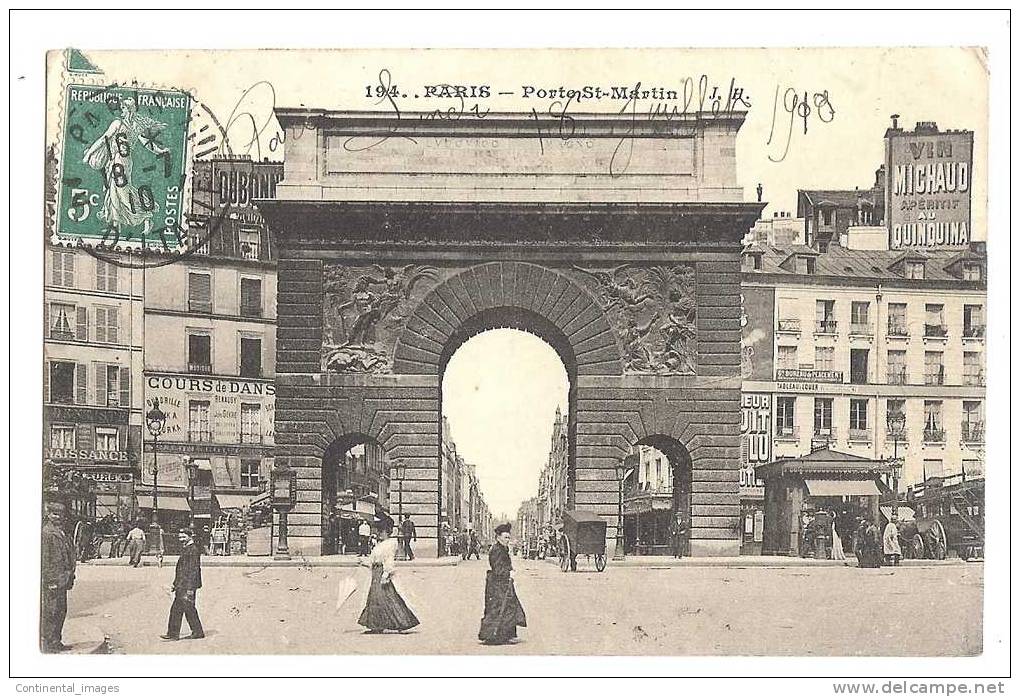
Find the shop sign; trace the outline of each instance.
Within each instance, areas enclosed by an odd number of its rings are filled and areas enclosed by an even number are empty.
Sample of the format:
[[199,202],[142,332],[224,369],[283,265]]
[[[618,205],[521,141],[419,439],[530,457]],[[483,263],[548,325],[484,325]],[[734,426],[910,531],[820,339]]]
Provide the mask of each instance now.
[[133,481],[133,474],[130,472],[120,472],[98,471],[83,470],[80,473],[83,478],[102,483],[129,483]]
[[186,376],[168,375],[149,375],[146,380],[149,391],[156,390],[227,395],[254,396],[275,396],[275,385],[271,382],[261,382],[241,379],[207,378],[198,378]]
[[843,371],[795,368],[780,368],[776,370],[776,380],[788,380],[802,382],[825,383],[843,383]]
[[78,460],[86,460],[110,462],[129,462],[129,454],[125,451],[113,451],[81,450],[57,448],[50,448],[46,450],[48,459],[59,460],[65,460],[69,459]]
[[764,486],[763,482],[757,479],[754,472],[755,466],[772,462],[772,396],[768,394],[743,394],[741,400],[741,450],[742,458],[740,476],[740,486],[745,487]]
[[965,248],[970,241],[973,136],[973,131],[953,131],[939,132],[931,123],[924,133],[891,131],[886,143],[888,182],[886,197],[886,211],[891,249],[920,248]]

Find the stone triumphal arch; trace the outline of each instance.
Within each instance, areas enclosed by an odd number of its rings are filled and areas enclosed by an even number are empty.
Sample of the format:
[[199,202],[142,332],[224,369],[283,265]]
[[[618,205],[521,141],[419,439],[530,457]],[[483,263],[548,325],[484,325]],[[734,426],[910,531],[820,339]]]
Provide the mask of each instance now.
[[298,471],[298,503],[290,518],[290,550],[313,556],[323,551],[323,457],[348,440],[373,439],[402,470],[403,511],[413,515],[422,548],[434,552],[440,519],[441,377],[449,357],[467,338],[491,328],[510,327],[534,333],[556,349],[570,377],[568,506],[593,511],[609,520],[609,539],[615,539],[618,505],[617,465],[635,444],[659,437],[676,440],[689,463],[690,550],[693,555],[737,554],[740,364],[740,242],[764,204],[746,203],[736,180],[735,141],[743,113],[688,114],[667,121],[603,115],[575,115],[569,138],[551,137],[559,125],[515,114],[442,122],[414,114],[393,115],[280,109],[276,113],[286,133],[285,174],[276,199],[259,203],[275,234],[279,264],[276,429],[276,462]]

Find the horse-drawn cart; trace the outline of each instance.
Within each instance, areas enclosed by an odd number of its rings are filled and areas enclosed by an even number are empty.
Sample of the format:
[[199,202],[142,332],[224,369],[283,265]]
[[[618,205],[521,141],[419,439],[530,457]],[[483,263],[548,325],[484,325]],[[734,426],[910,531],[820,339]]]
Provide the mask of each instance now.
[[561,571],[577,571],[577,556],[594,557],[594,564],[597,571],[602,572],[606,567],[606,534],[607,524],[604,519],[590,512],[578,510],[568,510],[563,513],[563,524],[559,539],[559,555]]

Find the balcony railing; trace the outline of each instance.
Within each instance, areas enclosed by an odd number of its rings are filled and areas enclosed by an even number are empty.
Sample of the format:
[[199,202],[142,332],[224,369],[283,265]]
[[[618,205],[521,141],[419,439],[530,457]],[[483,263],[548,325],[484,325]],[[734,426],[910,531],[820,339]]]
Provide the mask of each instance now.
[[837,435],[836,429],[833,427],[815,427],[812,441],[828,441],[835,442]]
[[211,364],[201,363],[193,363],[189,362],[188,366],[189,372],[193,373],[204,374],[212,374],[212,368]]
[[963,442],[974,443],[984,442],[984,423],[976,421],[966,421],[961,423],[961,437]]
[[777,425],[775,433],[775,438],[779,440],[799,440],[799,426],[783,426]]
[[205,235],[190,235],[188,244],[193,254],[206,256],[209,255],[209,238]]
[[925,385],[943,385],[945,377],[944,374],[944,370],[940,369],[937,373],[926,373],[925,378]]
[[904,324],[890,322],[887,329],[887,335],[893,337],[906,337],[910,335],[907,328]]
[[212,305],[211,301],[204,301],[192,299],[189,299],[188,308],[189,306],[189,311],[204,313],[212,313]]
[[816,323],[816,332],[824,334],[835,334],[837,329],[837,322],[834,320],[818,320]]
[[872,437],[872,433],[870,429],[866,428],[849,428],[849,440],[854,441],[871,441]]
[[936,324],[929,324],[925,323],[925,332],[924,336],[930,338],[943,338],[947,336],[948,332],[946,325]]
[[963,336],[966,338],[980,338],[985,336],[985,325],[976,325],[964,326],[963,331]]
[[945,443],[945,433],[944,429],[934,428],[925,428],[923,434],[923,441],[926,443]]
[[789,318],[783,319],[782,318],[778,320],[778,332],[800,332],[801,328],[800,320],[798,319]]
[[241,432],[240,437],[240,442],[248,444],[260,444],[263,442],[263,438],[262,434],[258,432],[252,433]]
[[870,322],[851,322],[850,328],[850,332],[852,335],[863,336],[873,336],[873,328]]
[[211,442],[211,430],[202,430],[196,429],[194,430],[189,430],[188,435],[189,442]]
[[75,340],[76,336],[74,332],[53,328],[50,332],[50,338],[58,340],[71,341]]
[[968,386],[985,386],[985,380],[983,371],[980,371],[975,374],[964,374],[963,379],[963,385]]
[[890,369],[887,374],[887,384],[894,385],[903,385],[908,384],[908,374],[905,368],[900,369]]
[[909,439],[909,435],[907,429],[902,429],[898,431],[895,431],[891,428],[887,427],[885,436],[887,442],[891,443],[895,442],[901,444],[907,443]]

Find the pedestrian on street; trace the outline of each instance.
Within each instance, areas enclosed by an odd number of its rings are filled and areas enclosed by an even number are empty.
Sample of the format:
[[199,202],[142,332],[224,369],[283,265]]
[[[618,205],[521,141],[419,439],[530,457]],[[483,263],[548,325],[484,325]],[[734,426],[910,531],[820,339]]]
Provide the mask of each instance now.
[[170,609],[166,634],[160,636],[165,640],[178,640],[183,617],[186,618],[191,632],[187,639],[201,639],[205,636],[196,605],[198,589],[202,587],[201,570],[201,551],[195,540],[195,532],[189,528],[182,528],[177,536],[183,547],[177,563],[172,589],[174,598]]
[[136,521],[127,535],[127,545],[129,557],[129,565],[136,568],[141,564],[141,560],[145,544],[145,534],[140,522]]
[[682,514],[678,511],[674,517],[671,528],[674,558],[682,558],[683,554],[683,549],[686,532],[686,527],[684,523]]
[[882,564],[882,543],[877,526],[870,520],[862,519],[858,532],[858,552],[859,568],[880,568]]
[[42,578],[41,648],[44,653],[53,653],[68,650],[70,647],[62,643],[62,632],[67,610],[67,593],[74,586],[76,558],[74,546],[62,527],[66,511],[63,504],[56,502],[50,502],[45,505],[46,519],[42,529],[42,544],[41,548]]
[[480,543],[476,533],[473,529],[469,533],[469,543],[467,555],[466,559],[469,559],[473,553],[476,559],[480,559],[479,549],[480,547]]
[[357,623],[367,628],[365,633],[381,633],[386,630],[404,632],[418,625],[419,620],[407,605],[393,584],[393,579],[396,569],[395,559],[397,544],[397,540],[392,537],[394,521],[383,513],[378,522],[379,541],[372,550],[367,563],[371,570],[371,581],[365,607]]
[[899,565],[902,553],[899,541],[899,534],[897,524],[897,517],[894,513],[883,531],[883,536],[882,541],[886,564],[897,566]]
[[508,522],[495,527],[496,541],[489,553],[489,569],[486,576],[484,603],[484,612],[478,634],[479,641],[489,645],[505,644],[517,640],[517,627],[527,627],[525,612],[516,593],[512,577],[513,569],[509,550],[511,526]]
[[416,531],[414,523],[408,514],[404,514],[404,518],[401,524],[401,532],[405,556],[407,560],[414,560],[414,555],[411,543],[416,540]]
[[364,556],[368,555],[371,549],[371,527],[367,520],[362,520],[358,528],[358,533],[360,545],[359,556]]

